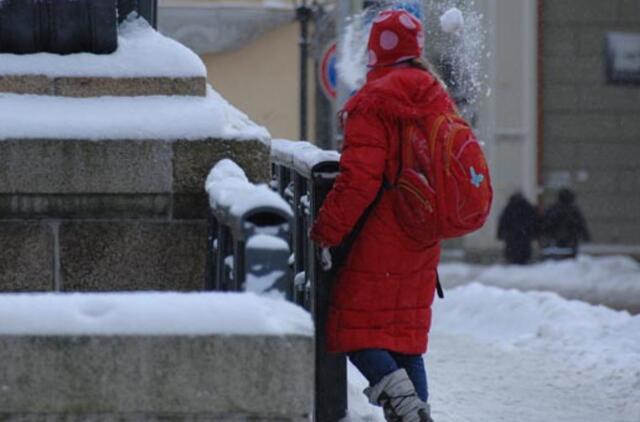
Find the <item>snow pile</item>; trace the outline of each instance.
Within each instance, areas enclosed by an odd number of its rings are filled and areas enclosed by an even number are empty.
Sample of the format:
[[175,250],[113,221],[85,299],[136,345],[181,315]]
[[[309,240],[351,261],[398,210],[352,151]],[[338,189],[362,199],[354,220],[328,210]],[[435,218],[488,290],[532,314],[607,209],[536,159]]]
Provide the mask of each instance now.
[[446,301],[436,301],[433,326],[433,335],[459,335],[517,350],[532,350],[542,352],[562,361],[596,380],[598,386],[611,397],[620,399],[627,412],[640,412],[631,402],[624,403],[625,398],[637,393],[640,386],[640,316],[632,316],[625,312],[621,312],[576,301],[568,301],[552,293],[530,292],[526,293],[513,290],[504,290],[475,283],[449,291]]
[[247,241],[246,245],[247,249],[274,250],[284,250],[289,251],[289,247],[288,243],[284,240],[278,237],[272,235],[266,234],[258,234],[253,236]]
[[273,162],[289,167],[293,167],[294,161],[294,157],[298,151],[301,151],[306,149],[315,150],[318,148],[314,145],[305,141],[294,141],[282,139],[273,139],[271,142],[271,156]]
[[[274,298],[286,299],[286,292],[289,286],[289,272],[283,269],[279,269],[275,261],[276,254],[271,254],[266,262],[254,261],[249,272],[247,272],[245,290]],[[283,259],[279,264],[285,264],[284,268],[288,268],[286,261],[288,256],[290,256],[290,248],[288,242],[281,238],[268,233],[259,233],[250,237],[246,244],[247,254],[250,254],[252,249],[256,250],[275,252]]]
[[621,374],[634,366],[637,370],[635,376],[640,380],[640,335],[640,316],[632,316],[625,312],[616,311],[600,306],[593,306],[583,302],[566,300],[553,293],[541,292],[521,292],[514,290],[505,290],[475,283],[449,291],[446,301],[435,301],[434,334],[442,333],[463,335],[508,347],[537,348],[565,358],[569,362],[584,369],[599,370],[604,374]]
[[224,335],[295,335],[312,336],[314,331],[310,315],[301,308],[285,301],[266,298],[249,293],[133,293],[79,294],[10,294],[0,295],[0,335]]
[[477,281],[485,285],[522,290],[551,291],[569,299],[576,299],[595,304],[603,304],[616,309],[624,309],[640,314],[640,264],[631,258],[620,256],[594,257],[582,255],[575,260],[547,261],[526,266],[497,265],[483,266],[454,263],[444,263],[439,266],[440,275],[445,288]]
[[246,115],[234,107],[209,86],[206,97],[188,97],[178,96],[74,98],[8,94],[0,94],[0,139],[34,139],[143,140],[195,140],[211,138],[215,139],[258,140],[268,144],[270,136],[266,129],[253,123]]
[[[603,290],[616,291],[638,303],[640,296],[634,288],[640,283],[640,265],[627,257],[609,257],[595,258],[583,256],[574,261],[547,262],[525,267],[496,265],[489,267],[461,264],[440,264],[439,271],[446,289],[446,299],[435,301],[430,350],[425,359],[432,376],[432,402],[438,420],[448,421],[475,420],[479,410],[488,406],[489,420],[516,420],[508,417],[501,418],[500,407],[516,403],[521,412],[532,411],[525,406],[538,406],[538,402],[528,400],[529,394],[540,399],[551,407],[536,407],[539,417],[566,422],[589,420],[579,417],[590,410],[577,411],[581,405],[596,407],[610,416],[601,420],[631,422],[640,421],[640,316],[562,298],[551,292],[520,292],[468,282],[473,280],[522,288],[534,286],[554,288],[571,286],[576,292],[596,286]],[[380,411],[368,405],[362,391],[368,382],[350,365],[349,381],[350,421],[385,421]],[[575,389],[598,395],[595,403],[566,403],[562,411],[562,399],[570,400]],[[478,384],[461,384],[456,378],[456,372],[479,374],[475,379]],[[515,364],[520,368],[513,376],[508,369]],[[521,420],[542,420],[534,415],[528,415]],[[442,418],[442,412],[455,414],[459,417]],[[543,401],[545,397],[555,397],[554,404]],[[466,346],[463,350],[452,349],[458,343]],[[501,401],[499,406],[492,405],[491,399]],[[465,406],[455,405],[461,399],[465,400]],[[544,377],[532,376],[544,372]]]
[[81,53],[63,56],[49,53],[43,53],[24,55],[0,54],[0,75],[43,75],[51,77],[112,77],[116,78],[135,77],[206,77],[206,69],[201,59],[186,47],[154,30],[143,18],[123,22],[119,29],[118,48],[112,55],[98,55],[87,53]]
[[340,159],[340,154],[336,151],[330,151],[318,149],[313,150],[311,149],[304,149],[296,152],[294,156],[294,168],[301,174],[309,175],[312,169],[318,164],[322,162],[338,162]]
[[281,211],[287,215],[294,216],[290,205],[282,198],[265,184],[255,185],[250,183],[243,170],[231,160],[225,159],[217,163],[210,172],[205,183],[205,189],[209,196],[210,206],[214,209],[223,210],[234,216],[241,216],[251,209],[258,207],[270,207]]
[[308,142],[300,141],[291,141],[282,139],[272,140],[271,156],[274,162],[296,170],[302,174],[309,175],[314,166],[322,162],[336,162],[340,160],[340,155],[337,151],[329,150],[323,150]]

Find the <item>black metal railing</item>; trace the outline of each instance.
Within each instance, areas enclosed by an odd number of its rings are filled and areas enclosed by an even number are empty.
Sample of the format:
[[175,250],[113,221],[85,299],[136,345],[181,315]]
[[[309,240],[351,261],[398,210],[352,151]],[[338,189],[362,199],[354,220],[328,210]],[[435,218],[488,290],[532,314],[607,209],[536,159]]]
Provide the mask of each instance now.
[[[210,192],[211,207],[205,288],[209,290],[228,291],[256,290],[251,288],[250,278],[274,279],[268,274],[283,274],[269,289],[281,291],[283,296],[309,310],[313,317],[316,329],[315,342],[315,395],[314,422],[335,422],[345,417],[347,410],[347,390],[346,359],[344,355],[327,353],[325,332],[331,289],[335,276],[335,272],[322,270],[322,265],[317,259],[316,247],[307,234],[338,174],[339,153],[332,151],[324,151],[306,142],[274,140],[272,144],[272,179],[270,193],[283,203],[278,207],[272,205],[278,202],[264,194],[266,186],[254,187],[262,190],[260,195],[252,195],[250,184],[245,180],[233,185],[238,206],[226,201],[217,200],[215,192]],[[281,248],[260,248],[261,242],[253,242],[257,236],[274,236],[284,244]],[[265,202],[255,201],[258,196],[265,198]],[[247,207],[246,200],[250,196],[251,204]],[[244,209],[242,213],[236,211],[239,206]]]
[[306,142],[296,142],[281,140],[273,140],[272,147],[273,188],[285,198],[292,207],[294,214],[293,230],[291,234],[293,270],[295,277],[294,300],[312,313],[316,327],[315,348],[316,353],[315,384],[315,400],[314,421],[319,422],[335,422],[346,416],[347,406],[347,392],[346,359],[344,355],[332,354],[327,353],[325,332],[332,284],[335,280],[335,273],[331,271],[324,271],[317,259],[316,247],[308,236],[309,230],[334,182],[339,170],[339,154],[334,151],[323,151]]
[[209,216],[207,262],[204,290],[229,291],[253,291],[257,293],[279,293],[290,301],[293,297],[292,276],[289,263],[290,251],[289,240],[293,214],[289,206],[274,192],[265,186],[256,186],[247,181],[241,169],[237,168],[240,177],[234,178],[232,186],[226,187],[223,181],[209,191],[211,208]]

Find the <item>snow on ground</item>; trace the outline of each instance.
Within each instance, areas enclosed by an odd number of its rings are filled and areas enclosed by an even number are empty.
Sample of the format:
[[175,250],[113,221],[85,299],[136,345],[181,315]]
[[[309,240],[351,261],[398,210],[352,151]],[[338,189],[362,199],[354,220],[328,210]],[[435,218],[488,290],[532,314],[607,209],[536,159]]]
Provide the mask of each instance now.
[[[533,422],[544,420],[559,422],[603,421],[610,422],[640,422],[640,316],[578,301],[570,301],[550,292],[522,292],[473,283],[447,290],[445,300],[436,300],[429,354],[425,358],[429,374],[431,400],[436,422],[506,421]],[[496,274],[508,275],[522,283],[531,283],[549,277],[559,283],[564,279],[595,272],[592,283],[599,277],[602,284],[631,283],[637,279],[637,263],[621,258],[582,258],[574,262],[546,263],[528,267],[495,266],[486,268],[461,264],[443,264],[440,271],[450,279],[452,275],[473,280],[491,269],[495,280]],[[383,421],[381,413],[367,404],[361,392],[367,382],[351,367],[349,377],[350,421]]]
[[444,263],[440,265],[439,272],[445,289],[472,282],[478,282],[486,285],[523,290],[553,291],[568,299],[576,299],[595,304],[602,304],[617,309],[628,310],[634,313],[640,313],[640,264],[631,258],[623,256],[614,256],[596,257],[581,255],[575,260],[547,261],[526,266],[508,265],[497,265],[485,266],[456,263]]
[[0,94],[0,139],[44,139],[135,140],[140,139],[163,140],[192,140],[209,138],[220,139],[257,140],[268,143],[271,137],[266,129],[253,123],[246,115],[234,107],[209,86],[206,97],[193,97],[179,96],[72,98],[29,95]]
[[49,53],[42,53],[26,55],[0,54],[0,75],[44,75],[52,77],[155,77],[206,77],[206,69],[201,59],[188,48],[156,31],[142,18],[130,21],[126,21],[119,27],[118,49],[111,55],[100,55],[81,53],[63,56]]
[[46,294],[0,294],[0,335],[210,335],[214,334],[231,335],[297,335],[312,336],[314,332],[313,323],[309,314],[301,308],[285,301],[267,298],[248,293],[149,293],[61,294],[50,293]]

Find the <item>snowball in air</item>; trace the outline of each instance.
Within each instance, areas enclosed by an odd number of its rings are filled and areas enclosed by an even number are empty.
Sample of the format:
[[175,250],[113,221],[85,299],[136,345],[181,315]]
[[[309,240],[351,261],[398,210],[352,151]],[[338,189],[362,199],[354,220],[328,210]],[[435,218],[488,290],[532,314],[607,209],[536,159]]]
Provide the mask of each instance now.
[[446,11],[440,18],[440,25],[442,30],[447,33],[460,33],[464,26],[464,18],[462,13],[459,9],[454,7]]

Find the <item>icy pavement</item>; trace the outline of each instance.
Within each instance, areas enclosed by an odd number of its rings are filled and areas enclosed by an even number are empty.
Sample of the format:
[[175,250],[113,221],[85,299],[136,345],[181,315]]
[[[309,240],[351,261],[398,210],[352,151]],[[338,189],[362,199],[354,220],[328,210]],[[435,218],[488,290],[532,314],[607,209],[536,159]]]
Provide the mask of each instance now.
[[[576,301],[568,301],[552,293],[520,292],[473,284],[450,290],[445,300],[436,302],[430,348],[426,357],[432,406],[436,422],[516,421],[520,422],[539,421],[570,422],[596,421],[611,422],[640,422],[640,317]],[[361,391],[367,384],[354,368],[350,368],[349,381],[350,421],[384,421],[380,411],[368,405]]]
[[[434,337],[431,349],[426,359],[433,416],[436,422],[515,422],[538,422],[542,421],[565,422],[637,422],[640,418],[640,407],[633,408],[634,404],[617,397],[604,386],[599,386],[596,379],[581,371],[572,369],[552,356],[537,352],[507,350],[460,336],[440,335]],[[361,392],[367,384],[354,367],[350,367],[350,382],[349,389],[350,415],[349,422],[364,421],[385,422],[381,411],[367,404]],[[636,391],[636,404],[640,399],[640,394]]]

